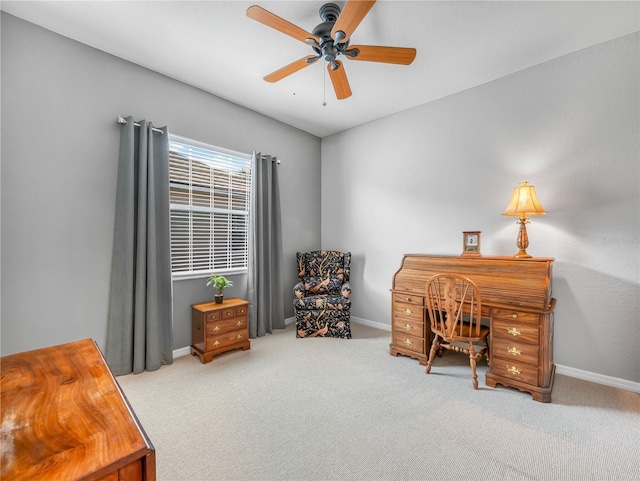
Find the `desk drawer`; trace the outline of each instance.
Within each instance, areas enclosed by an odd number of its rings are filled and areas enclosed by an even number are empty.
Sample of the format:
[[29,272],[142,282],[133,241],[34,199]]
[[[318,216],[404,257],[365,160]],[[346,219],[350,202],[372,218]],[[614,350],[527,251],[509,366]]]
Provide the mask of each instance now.
[[420,324],[423,320],[423,309],[424,309],[421,305],[398,303],[394,302],[393,312],[393,316],[395,320],[402,319],[414,322],[419,322]]
[[531,365],[500,358],[496,357],[492,357],[490,364],[490,371],[494,374],[516,380],[531,385],[538,385],[538,367]]
[[513,322],[509,320],[501,320],[494,317],[491,322],[491,335],[494,342],[496,338],[508,339],[517,341],[519,343],[528,343],[538,345],[539,343],[539,330],[538,326],[535,326]]
[[393,293],[393,299],[395,303],[403,303],[419,305],[421,306],[424,305],[424,299],[422,296],[418,296],[414,294],[407,294]]
[[398,331],[402,333],[417,337],[424,337],[424,324],[421,322],[414,322],[399,318],[395,318],[394,321],[394,331]]
[[491,357],[496,356],[513,361],[514,362],[538,365],[539,353],[539,346],[531,344],[520,343],[514,340],[495,337],[491,347]]
[[497,319],[506,320],[510,320],[513,322],[521,322],[537,324],[539,323],[539,315],[534,313],[529,313],[517,311],[518,310],[500,309],[497,308],[492,310],[492,316]]
[[424,353],[424,339],[405,334],[401,332],[396,331],[394,334],[394,345],[397,347],[402,348],[413,351],[419,353]]

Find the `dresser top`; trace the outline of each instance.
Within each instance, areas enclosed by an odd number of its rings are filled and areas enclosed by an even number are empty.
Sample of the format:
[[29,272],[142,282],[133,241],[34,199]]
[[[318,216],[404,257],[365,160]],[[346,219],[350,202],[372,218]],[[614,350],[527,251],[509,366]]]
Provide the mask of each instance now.
[[1,357],[1,408],[3,432],[1,479],[6,480],[50,479],[61,480],[74,480],[107,474],[153,451],[152,446],[131,410],[94,341],[88,339],[81,341]]
[[222,303],[216,303],[214,301],[203,303],[196,304],[192,305],[192,308],[202,311],[208,311],[214,309],[219,309],[231,307],[235,307],[249,304],[249,302],[245,300],[238,298],[230,298],[228,299],[224,299]]

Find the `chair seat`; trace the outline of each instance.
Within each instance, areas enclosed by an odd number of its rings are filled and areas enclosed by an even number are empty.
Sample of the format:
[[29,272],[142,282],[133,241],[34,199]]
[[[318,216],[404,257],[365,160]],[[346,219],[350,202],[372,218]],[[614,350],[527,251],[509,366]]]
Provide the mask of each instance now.
[[486,338],[489,334],[489,327],[485,326],[480,326],[480,332],[478,336],[471,332],[471,326],[467,324],[463,324],[461,329],[457,328],[454,335],[447,337],[443,333],[435,332],[442,337],[445,341],[450,343],[455,342],[460,339],[464,339],[464,341],[479,342]]
[[298,310],[307,310],[328,309],[344,311],[349,311],[351,300],[340,295],[319,295],[317,296],[309,296],[294,300],[294,308]]

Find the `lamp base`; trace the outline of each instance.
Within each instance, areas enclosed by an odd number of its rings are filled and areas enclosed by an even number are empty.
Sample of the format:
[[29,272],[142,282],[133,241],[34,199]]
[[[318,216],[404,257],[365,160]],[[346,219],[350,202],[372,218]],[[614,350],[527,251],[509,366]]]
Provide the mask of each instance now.
[[527,253],[524,249],[520,249],[518,253],[514,255],[514,257],[519,259],[526,258],[532,258],[532,256]]

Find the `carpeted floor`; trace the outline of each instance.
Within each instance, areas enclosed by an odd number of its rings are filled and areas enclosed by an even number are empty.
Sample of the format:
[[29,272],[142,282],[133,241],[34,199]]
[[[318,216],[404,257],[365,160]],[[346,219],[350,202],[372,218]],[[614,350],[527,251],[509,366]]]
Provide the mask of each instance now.
[[488,388],[484,383],[486,364],[478,364],[480,390],[473,391],[467,357],[451,352],[435,360],[431,375],[413,358],[389,356],[390,333],[353,323],[354,339],[296,339],[293,325],[252,341],[251,350],[225,353],[204,366],[195,356],[184,356],[157,371],[117,378],[156,449],[159,481],[208,480],[640,480],[640,395],[556,374],[551,404],[533,402],[530,395],[508,388]]

